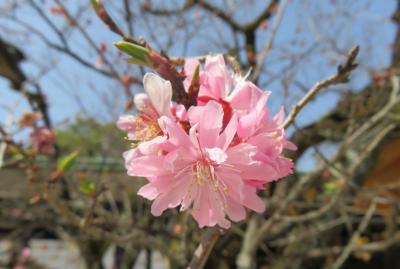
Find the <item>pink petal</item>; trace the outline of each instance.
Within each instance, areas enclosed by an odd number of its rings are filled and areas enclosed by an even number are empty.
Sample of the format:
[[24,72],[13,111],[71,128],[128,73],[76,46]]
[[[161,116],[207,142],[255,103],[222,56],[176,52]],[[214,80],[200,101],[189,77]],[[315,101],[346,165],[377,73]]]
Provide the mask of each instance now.
[[246,184],[247,184],[256,188],[256,189],[263,190],[265,189],[265,185],[264,185],[266,182],[262,180],[248,179],[245,180]]
[[196,123],[198,123],[199,136],[200,146],[204,148],[205,147],[211,148],[216,146],[217,140],[222,127],[223,114],[223,110],[221,105],[213,101],[209,101],[205,106],[201,107],[191,107],[188,112],[188,116],[192,126]]
[[284,148],[294,151],[297,150],[297,146],[293,143],[291,141],[285,140],[284,143]]
[[275,138],[274,137],[272,133],[265,132],[251,137],[246,141],[250,144],[257,146],[258,150],[258,151],[270,156],[274,156],[274,157],[281,152],[282,146],[282,142]]
[[209,198],[208,191],[203,188],[199,188],[199,190],[197,196],[194,200],[193,210],[192,211],[192,215],[197,222],[200,228],[201,228],[205,226],[209,226],[210,222],[210,211]]
[[152,104],[156,110],[159,114],[159,116],[164,115],[170,117],[172,117],[170,110],[171,103],[172,97],[172,87],[170,82],[163,79],[157,75],[152,73],[146,73],[143,80],[144,88]]
[[190,121],[190,125],[193,126],[196,124],[200,123],[202,116],[204,112],[204,106],[194,106],[190,107],[187,113],[188,119]]
[[159,194],[160,193],[156,190],[158,189],[154,187],[153,184],[149,183],[140,188],[137,194],[145,198],[150,200],[154,200]]
[[188,190],[188,193],[187,193],[182,201],[181,206],[181,210],[183,211],[189,208],[193,202],[196,197],[198,197],[199,193],[199,188],[197,184],[193,184],[191,189]]
[[228,198],[227,204],[226,211],[229,217],[232,221],[240,221],[246,218],[246,212],[243,206],[235,201],[236,200],[230,199]]
[[217,203],[219,202],[213,202],[215,203],[211,203],[212,207],[211,212],[211,217],[212,221],[206,226],[210,226],[211,227],[216,225],[214,224],[218,224],[221,228],[228,229],[229,229],[231,225],[230,221],[225,218],[225,212],[223,204]]
[[217,142],[217,146],[223,149],[224,150],[226,150],[232,141],[236,133],[238,123],[237,116],[238,115],[234,114],[223,132],[218,138]]
[[228,148],[226,152],[228,156],[227,163],[234,165],[246,165],[250,164],[254,162],[252,158],[252,156],[254,156],[257,151],[257,147],[256,146],[244,143],[242,143],[232,147]]
[[139,93],[134,96],[134,102],[135,106],[138,111],[143,111],[151,105],[150,99],[149,98],[147,94],[143,93]]
[[151,140],[143,142],[138,145],[138,148],[143,155],[157,155],[161,150],[162,144],[165,143],[165,142],[167,138],[164,136],[158,136]]
[[237,130],[238,137],[242,139],[246,139],[257,131],[260,126],[258,123],[259,121],[260,116],[259,115],[256,111],[252,111],[252,112],[248,114],[243,116],[240,118]]
[[273,120],[276,124],[276,125],[280,127],[283,123],[284,122],[285,114],[283,106],[282,106],[279,111],[274,117]]
[[277,179],[278,174],[275,168],[269,164],[261,162],[256,162],[252,164],[247,166],[245,170],[244,168],[242,176],[247,179],[256,179],[260,180],[264,182],[269,182]]
[[187,119],[187,112],[185,106],[181,104],[177,105],[175,103],[172,109],[173,109],[173,113],[175,117],[176,117],[178,121],[186,121]]
[[231,105],[234,109],[240,110],[249,111],[255,108],[258,103],[263,99],[267,100],[265,99],[271,92],[263,92],[255,85],[251,82],[246,81],[237,86],[231,94],[227,100],[230,101]]
[[192,147],[192,144],[187,133],[183,130],[181,126],[180,126],[169,118],[164,116],[162,116],[158,121],[161,128],[165,130],[169,137],[169,141],[175,145],[178,145],[187,148]]
[[128,171],[128,175],[133,176],[139,176],[146,177],[166,175],[171,173],[164,165],[164,156],[140,156],[142,157],[135,158],[131,160],[126,160],[126,164]]
[[[208,84],[208,90],[211,95],[212,96],[217,99],[223,99],[229,94],[230,87],[232,80],[231,76],[228,71],[223,57],[221,54],[215,56],[211,56],[207,57],[205,65],[205,75],[207,76]],[[199,96],[203,96],[200,93]]]
[[163,195],[159,195],[154,201],[151,206],[151,214],[155,216],[159,216],[168,208],[169,200],[172,198],[167,194],[161,194]]
[[238,136],[242,139],[246,139],[252,135],[254,135],[258,129],[259,130],[262,126],[262,121],[265,117],[268,111],[264,110],[258,110],[254,109],[254,110],[247,114],[241,117],[240,117],[238,126],[237,131]]
[[135,129],[136,123],[136,117],[132,115],[124,115],[120,117],[117,122],[117,127],[122,130],[127,131],[131,131]]
[[125,159],[125,164],[127,167],[128,170],[128,165],[135,159],[139,157],[143,156],[137,148],[136,149],[132,149],[124,152],[123,155],[124,161]]
[[255,134],[257,130],[261,129],[266,123],[265,122],[268,117],[268,112],[265,106],[269,93],[262,93],[259,100],[255,105],[253,109],[251,109],[245,114],[240,116],[238,128],[237,132],[239,137],[242,139],[246,139],[250,136]]
[[[273,181],[286,176],[292,173],[293,165],[292,161],[286,158],[279,154],[276,154],[269,156],[260,152],[253,158],[257,160],[257,162],[253,167],[249,167],[248,173],[249,177],[254,176],[254,178],[267,180],[268,182]],[[262,175],[266,175],[263,177]]]
[[243,181],[240,175],[228,168],[219,168],[217,172],[216,172],[218,177],[223,183],[226,187],[225,191],[229,197],[230,197],[235,200],[235,201],[240,202],[242,198],[242,195]]
[[205,148],[206,156],[212,161],[219,165],[220,164],[226,161],[227,157],[227,155],[222,149],[218,148]]
[[157,191],[159,194],[167,192],[170,188],[172,183],[173,183],[174,178],[174,174],[169,174],[167,175],[151,177],[147,177],[147,178],[152,185]]
[[261,213],[265,211],[265,203],[261,198],[257,196],[255,188],[250,186],[245,186],[243,191],[244,197],[243,201],[243,205],[250,209],[259,213]]
[[184,178],[180,180],[178,181],[180,182],[175,182],[174,186],[171,187],[170,190],[162,194],[155,199],[151,207],[151,213],[155,216],[159,216],[163,213],[164,209],[177,207],[181,202],[186,194],[188,190],[188,187],[191,181],[186,179],[188,178]]
[[209,206],[210,204],[210,211],[209,209],[210,216],[210,220],[208,224],[206,225],[211,227],[216,225],[217,224],[222,228],[227,229],[231,226],[230,221],[228,221],[225,217],[225,209],[224,211],[226,201],[226,197],[223,197],[224,195],[220,193],[220,191],[215,190],[213,185],[211,184],[206,184],[203,188],[204,190],[208,192],[210,201]]

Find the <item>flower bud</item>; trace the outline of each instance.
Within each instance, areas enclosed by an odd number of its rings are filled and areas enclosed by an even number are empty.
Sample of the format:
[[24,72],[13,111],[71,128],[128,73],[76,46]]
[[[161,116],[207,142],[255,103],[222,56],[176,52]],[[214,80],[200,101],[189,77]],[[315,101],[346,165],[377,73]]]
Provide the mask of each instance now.
[[144,111],[147,106],[148,108],[150,101],[148,95],[144,93],[139,93],[134,96],[134,102],[135,106],[138,111]]

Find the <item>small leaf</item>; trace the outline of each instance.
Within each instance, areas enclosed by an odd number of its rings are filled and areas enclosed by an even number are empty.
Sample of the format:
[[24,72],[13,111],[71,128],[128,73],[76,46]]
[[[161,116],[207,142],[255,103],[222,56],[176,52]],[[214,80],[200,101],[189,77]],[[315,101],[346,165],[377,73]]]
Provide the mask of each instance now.
[[196,68],[195,69],[192,77],[191,86],[194,85],[199,84],[199,80],[200,68],[200,64],[197,64]]
[[154,67],[154,64],[150,57],[150,50],[142,46],[134,44],[129,42],[123,41],[119,41],[119,42],[112,43],[120,50],[131,56],[132,58],[127,59],[128,62],[140,65],[142,65],[150,67]]
[[151,66],[153,65],[149,65],[148,62],[144,61],[134,58],[128,58],[125,60],[129,63],[138,65],[143,66],[153,67]]
[[18,152],[12,155],[12,159],[15,160],[15,161],[24,159],[24,155]]
[[79,154],[79,150],[76,150],[59,160],[57,164],[57,168],[58,172],[63,173],[71,168],[74,164]]
[[326,194],[330,195],[336,192],[337,188],[337,183],[335,182],[328,182],[324,184],[324,190]]
[[197,99],[200,86],[199,80],[200,70],[200,64],[198,64],[195,69],[193,74],[191,84],[188,90],[189,100],[190,104],[192,105],[196,105],[197,102],[196,101]]
[[86,179],[86,180],[81,181],[79,189],[81,193],[88,194],[95,192],[96,190],[96,185],[95,183],[91,181]]

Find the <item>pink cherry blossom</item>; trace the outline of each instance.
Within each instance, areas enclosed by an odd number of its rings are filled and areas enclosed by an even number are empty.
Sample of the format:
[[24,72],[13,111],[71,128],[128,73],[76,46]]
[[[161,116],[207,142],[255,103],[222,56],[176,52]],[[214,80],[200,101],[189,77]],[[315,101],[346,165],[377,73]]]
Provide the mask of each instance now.
[[235,115],[222,132],[223,109],[218,103],[211,101],[203,107],[192,107],[189,111],[189,118],[194,121],[188,135],[179,124],[164,116],[160,118],[160,125],[169,139],[160,144],[158,149],[168,153],[160,156],[159,152],[142,156],[125,156],[129,170],[133,176],[148,177],[149,183],[139,190],[139,194],[147,199],[154,200],[151,211],[153,215],[160,216],[165,209],[180,206],[182,211],[192,207],[192,215],[201,227],[218,225],[224,228],[230,228],[230,223],[226,217],[234,221],[245,219],[245,207],[258,212],[264,211],[264,203],[256,194],[256,188],[244,182],[247,176],[260,178],[263,171],[271,169],[252,159],[257,150],[255,146],[243,143],[232,147],[229,146],[236,132],[237,124],[237,119]]
[[[229,72],[226,66],[222,55],[218,55],[214,56],[207,56],[205,64],[205,69],[200,71],[199,80],[200,87],[197,101],[198,105],[203,105],[212,100],[222,104],[224,111],[224,125],[228,122],[233,113],[238,113],[239,117],[250,112],[259,103],[266,99],[270,93],[261,91],[258,87],[251,82],[247,81],[242,77]],[[186,76],[184,83],[187,90],[191,83],[194,70],[199,63],[196,59],[189,59],[186,63],[184,68]]]
[[53,154],[55,152],[55,148],[54,146],[56,137],[54,131],[48,128],[44,127],[39,128],[35,127],[31,133],[30,136],[32,142],[32,146],[33,150],[39,153],[49,155]]
[[[131,115],[122,115],[117,122],[118,128],[127,132],[127,140],[132,141],[132,149],[124,153],[125,161],[155,151],[158,146],[165,140],[161,127],[159,125],[158,119],[163,116],[175,121],[180,121],[186,118],[186,110],[183,105],[178,105],[172,102],[172,90],[171,83],[152,73],[146,73],[143,81],[145,93],[136,94],[134,98],[134,102],[139,114],[135,116]],[[133,175],[132,169],[127,165],[128,175]]]
[[[207,56],[204,70],[200,72],[199,80],[200,86],[198,98],[198,105],[203,105],[212,100],[221,104],[224,110],[224,125],[228,122],[233,115],[237,115],[238,121],[236,143],[244,142],[257,146],[257,152],[254,157],[257,160],[273,166],[274,170],[267,175],[269,181],[281,178],[291,173],[293,166],[292,161],[284,157],[282,153],[285,148],[293,150],[297,148],[286,139],[284,130],[282,127],[284,116],[283,108],[271,121],[266,105],[268,97],[271,92],[268,91],[264,92],[251,82],[247,81],[243,78],[228,71],[222,55]],[[185,67],[185,73],[187,76],[185,82],[185,86],[190,85],[195,67],[199,64],[197,60],[193,59],[186,62]],[[260,188],[264,185],[262,181],[252,179],[247,181]]]
[[[289,175],[294,167],[291,161],[283,156],[283,149],[295,149],[294,145],[287,141],[283,127],[284,114],[282,110],[271,119],[266,104],[270,92],[263,92],[257,86],[241,77],[231,74],[225,65],[223,56],[207,57],[204,71],[199,73],[199,95],[197,99],[197,106],[190,107],[188,111],[182,106],[171,102],[172,91],[171,84],[153,74],[145,76],[144,87],[147,94],[139,94],[135,96],[135,105],[140,114],[136,116],[122,116],[117,124],[119,128],[127,131],[129,140],[138,141],[131,150],[124,153],[125,164],[128,175],[148,178],[148,183],[139,190],[138,194],[153,201],[151,211],[153,215],[159,216],[168,208],[180,207],[181,210],[190,210],[200,227],[217,225],[224,228],[230,227],[230,221],[239,221],[245,218],[247,209],[263,213],[265,206],[263,200],[257,196],[257,189],[263,189],[265,184]],[[185,66],[186,78],[184,82],[186,89],[190,86],[194,69],[198,66],[198,61],[188,61]]]
[[24,112],[22,116],[18,122],[18,125],[21,127],[34,127],[38,120],[42,118],[42,116],[40,112]]
[[24,247],[21,252],[22,257],[25,257],[26,258],[30,256],[31,254],[31,249],[27,247]]
[[121,116],[117,123],[118,128],[127,131],[128,135],[127,138],[136,142],[149,141],[153,139],[162,133],[157,121],[160,116],[166,116],[172,118],[173,116],[171,112],[172,102],[172,90],[171,83],[152,73],[147,73],[144,77],[143,83],[146,94],[142,93],[135,96],[134,101],[136,107],[140,114],[136,116],[128,115]]

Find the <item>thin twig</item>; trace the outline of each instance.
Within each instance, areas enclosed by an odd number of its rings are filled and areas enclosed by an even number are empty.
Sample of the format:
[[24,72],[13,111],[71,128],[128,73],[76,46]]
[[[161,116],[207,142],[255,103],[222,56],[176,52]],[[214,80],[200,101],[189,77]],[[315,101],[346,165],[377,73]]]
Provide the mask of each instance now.
[[262,51],[259,55],[257,60],[257,64],[254,69],[251,80],[256,81],[259,76],[261,70],[264,64],[265,60],[271,49],[278,29],[282,20],[283,16],[285,12],[288,1],[289,0],[282,0],[278,6],[278,10],[276,14],[276,19],[275,17],[274,22],[270,33],[264,47]]
[[251,267],[253,262],[252,255],[252,246],[254,238],[257,234],[257,232],[259,224],[256,218],[252,217],[254,218],[250,218],[245,235],[244,236],[242,247],[240,252],[238,256],[237,257],[236,264],[238,268],[247,268]]
[[[394,245],[398,244],[400,241],[400,232],[396,232],[392,237],[387,239],[388,240],[383,240],[355,246],[351,249],[351,252],[362,251],[368,252],[370,253],[377,252],[381,252],[385,250]],[[343,251],[343,247],[339,246],[335,246],[330,248],[316,249],[311,250],[307,255],[307,257],[312,258],[316,258],[324,256],[333,255],[341,253]]]
[[[1,132],[2,136],[7,136],[7,134],[11,132],[12,125],[13,121],[13,116],[14,110],[10,108],[7,109],[9,110],[8,112],[5,127],[4,132],[6,133],[2,134]],[[0,142],[0,168],[2,168],[3,167],[4,155],[7,148],[7,143],[4,141],[7,140],[7,137],[4,137]],[[16,105],[13,107],[15,107],[18,105],[19,101],[18,101]]]
[[400,90],[400,81],[399,77],[395,75],[391,77],[391,81],[393,86],[391,94],[389,100],[385,106],[378,112],[371,117],[361,126],[356,130],[346,142],[346,145],[350,145],[366,131],[372,126],[380,120],[387,116],[390,111],[399,103],[400,98],[399,94]]
[[336,260],[333,264],[333,265],[328,268],[332,269],[339,269],[347,259],[352,252],[356,243],[357,240],[361,235],[367,227],[375,211],[376,207],[376,202],[374,199],[371,204],[367,212],[364,216],[360,224],[357,229],[353,234],[349,242],[341,254]]
[[280,247],[288,245],[293,244],[302,240],[307,240],[307,238],[316,237],[323,233],[345,224],[345,219],[342,217],[329,222],[325,222],[319,223],[312,228],[308,230],[303,231],[300,233],[292,233],[287,236],[288,237],[280,238],[278,239],[269,243],[270,246],[276,247]]
[[283,125],[284,128],[286,128],[293,123],[296,117],[301,110],[307,104],[323,89],[335,84],[344,83],[348,82],[349,77],[350,73],[358,66],[354,62],[359,51],[359,45],[350,50],[347,60],[344,66],[339,66],[336,74],[332,76],[325,80],[317,82],[298,103],[294,105],[292,111],[291,111]]

